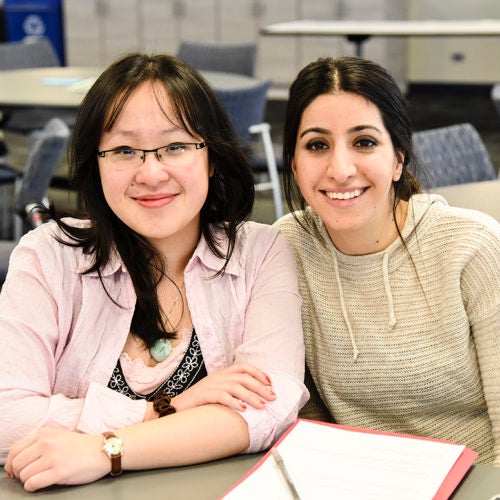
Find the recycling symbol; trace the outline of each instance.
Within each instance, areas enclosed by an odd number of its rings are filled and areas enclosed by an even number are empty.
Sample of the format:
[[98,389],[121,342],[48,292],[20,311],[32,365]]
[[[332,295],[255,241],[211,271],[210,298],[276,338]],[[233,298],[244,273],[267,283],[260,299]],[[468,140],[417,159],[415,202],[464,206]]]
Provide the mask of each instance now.
[[29,14],[24,20],[22,25],[24,33],[31,36],[41,36],[45,34],[46,28],[45,24],[42,18],[35,14]]

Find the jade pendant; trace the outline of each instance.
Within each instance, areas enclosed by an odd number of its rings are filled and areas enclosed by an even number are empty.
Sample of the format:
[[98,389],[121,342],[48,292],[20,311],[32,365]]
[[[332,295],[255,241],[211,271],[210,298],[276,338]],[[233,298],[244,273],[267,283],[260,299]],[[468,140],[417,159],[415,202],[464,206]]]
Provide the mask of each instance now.
[[172,348],[170,340],[166,339],[158,339],[150,349],[150,353],[154,360],[158,362],[162,362],[168,357],[170,353]]

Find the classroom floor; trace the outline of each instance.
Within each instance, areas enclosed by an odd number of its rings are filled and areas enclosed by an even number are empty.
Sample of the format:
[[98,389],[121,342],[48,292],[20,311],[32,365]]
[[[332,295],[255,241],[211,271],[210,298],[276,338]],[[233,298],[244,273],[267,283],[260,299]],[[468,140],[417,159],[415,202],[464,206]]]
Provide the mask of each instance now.
[[[483,140],[496,168],[500,170],[500,117],[490,99],[490,86],[436,86],[420,85],[408,87],[408,97],[411,114],[415,130],[419,130],[438,127],[463,122],[470,122],[477,128]],[[286,105],[285,101],[270,101],[267,106],[266,119],[271,125],[273,140],[278,148],[281,142],[282,128]],[[22,169],[23,163],[27,153],[26,138],[22,135],[5,132],[5,139],[9,147],[11,164],[16,168]],[[271,224],[274,220],[274,210],[270,191],[269,193],[258,193],[252,219]],[[62,210],[71,210],[75,202],[75,196],[60,190],[50,190],[49,197],[56,207]],[[64,173],[65,165],[61,165],[60,173]]]

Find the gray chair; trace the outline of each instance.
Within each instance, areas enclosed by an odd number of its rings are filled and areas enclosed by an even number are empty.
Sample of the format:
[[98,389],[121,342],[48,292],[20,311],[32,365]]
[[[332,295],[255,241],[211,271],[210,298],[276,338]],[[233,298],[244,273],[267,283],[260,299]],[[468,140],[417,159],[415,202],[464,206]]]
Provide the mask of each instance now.
[[[276,218],[283,216],[283,206],[276,154],[272,143],[269,124],[264,122],[264,117],[268,91],[271,84],[270,80],[257,81],[254,85],[238,89],[216,89],[215,91],[224,107],[243,146],[247,150],[250,161],[254,169],[256,177],[255,187],[256,191],[272,190]],[[264,172],[266,178],[262,178]]]
[[413,143],[415,152],[425,169],[424,175],[419,178],[423,188],[428,189],[435,187],[488,180],[497,178],[496,170],[481,138],[474,126],[469,123],[462,123],[454,125],[415,132],[413,136]]
[[217,71],[245,75],[250,77],[254,77],[256,73],[257,47],[256,43],[251,42],[243,43],[221,43],[209,42],[183,41],[180,45],[176,56],[197,70]]
[[3,173],[13,174],[10,187],[15,189],[13,195],[2,197],[2,203],[7,205],[7,210],[3,209],[3,213],[11,220],[2,220],[3,227],[11,225],[12,241],[16,243],[26,229],[25,223],[30,220],[34,214],[30,212],[30,207],[34,204],[41,203],[48,205],[46,194],[53,174],[59,165],[67,146],[70,135],[70,131],[66,124],[58,118],[52,118],[42,130],[32,134],[28,156],[22,172],[17,171],[6,165],[0,166],[0,179]]
[[491,99],[498,115],[500,115],[500,83],[496,83],[492,86],[490,94],[491,98]]
[[10,256],[13,250],[17,243],[13,241],[0,240],[0,291],[6,278],[8,268],[8,264]]
[[[61,66],[57,54],[50,41],[44,38],[28,39],[23,42],[6,42],[0,43],[0,70],[10,70],[30,68],[51,67]],[[55,110],[48,108],[38,108],[34,107],[27,109],[17,109],[12,111],[1,113],[0,126],[5,130],[27,134],[35,130],[41,129],[50,118],[58,116],[66,122],[68,126],[73,127],[76,117],[76,112],[72,110]]]
[[44,38],[33,40],[28,39],[26,42],[4,42],[0,43],[0,69],[5,70],[27,68],[48,67],[61,66],[54,48],[49,40]]

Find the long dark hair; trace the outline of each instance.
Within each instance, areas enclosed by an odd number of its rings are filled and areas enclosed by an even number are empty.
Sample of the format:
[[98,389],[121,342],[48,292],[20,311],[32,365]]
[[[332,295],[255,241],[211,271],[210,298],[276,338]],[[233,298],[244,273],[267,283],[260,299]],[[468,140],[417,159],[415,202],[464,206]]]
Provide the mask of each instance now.
[[[58,224],[67,238],[59,238],[63,244],[82,248],[85,253],[93,256],[93,263],[85,272],[97,272],[105,289],[105,282],[101,273],[116,249],[131,277],[137,298],[131,330],[150,347],[158,337],[172,338],[174,334],[164,323],[156,292],[158,283],[165,275],[165,265],[161,257],[148,241],[125,225],[110,209],[103,194],[96,155],[102,133],[111,129],[132,92],[143,82],[151,81],[164,86],[176,116],[184,130],[207,141],[210,164],[215,171],[209,180],[208,194],[200,214],[201,231],[211,251],[225,262],[217,274],[223,273],[234,249],[238,225],[249,217],[254,203],[254,182],[250,166],[226,114],[215,93],[204,79],[191,67],[174,57],[166,55],[150,55],[135,53],[120,58],[102,73],[86,95],[79,110],[69,150],[70,178],[73,186],[78,190],[83,208],[83,217],[89,220],[89,226],[79,227],[57,220]],[[221,229],[226,233],[228,244],[220,245],[215,232]],[[109,297],[116,303],[115,297]]]
[[[412,195],[420,192],[419,184],[411,170],[418,168],[418,161],[414,155],[412,143],[412,127],[406,101],[393,77],[382,67],[370,61],[355,57],[330,58],[326,57],[310,63],[301,70],[290,88],[283,137],[283,171],[285,195],[289,209],[293,212],[298,208],[304,210],[307,204],[295,181],[292,169],[292,161],[294,157],[298,131],[303,112],[312,101],[320,95],[342,91],[349,92],[362,96],[377,106],[381,114],[384,125],[390,135],[393,147],[397,153],[404,156],[402,174],[399,180],[393,182],[394,192],[393,214],[396,222],[396,208],[400,200],[408,201]],[[399,234],[401,229],[396,224]]]

